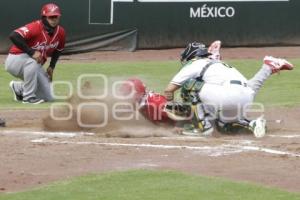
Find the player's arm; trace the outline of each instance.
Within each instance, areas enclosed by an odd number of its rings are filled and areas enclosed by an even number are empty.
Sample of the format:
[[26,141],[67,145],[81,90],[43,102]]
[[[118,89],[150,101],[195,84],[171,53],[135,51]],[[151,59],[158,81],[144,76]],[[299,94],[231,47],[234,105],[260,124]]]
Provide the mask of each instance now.
[[43,62],[42,61],[42,56],[40,52],[33,49],[28,46],[25,39],[18,33],[14,31],[9,35],[9,37],[13,44],[23,51],[24,52],[28,54],[28,55],[34,59],[39,63]]
[[52,81],[53,77],[53,73],[57,62],[61,54],[64,49],[65,45],[65,33],[64,29],[61,28],[61,31],[59,37],[60,35],[60,41],[58,46],[53,52],[51,56],[50,64],[48,68],[47,69],[47,73],[50,81]]
[[174,92],[180,88],[182,86],[178,85],[177,85],[173,83],[169,83],[165,90],[164,89],[164,94],[167,100],[168,101],[172,101],[174,98]]
[[54,49],[53,55],[52,53],[50,64],[48,68],[47,69],[47,73],[50,81],[52,81],[53,77],[53,72],[55,68],[57,62],[61,54],[61,51],[55,50]]
[[191,78],[196,77],[198,73],[197,70],[194,70],[195,67],[191,65],[190,65],[181,69],[173,78],[164,91],[164,95],[166,96],[167,101],[172,101],[174,98],[174,92],[180,88],[186,80],[190,79]]
[[61,51],[55,50],[54,50],[53,54],[52,54],[50,63],[49,67],[53,69],[53,71],[59,58],[61,54]]
[[9,35],[9,37],[13,44],[26,53],[31,57],[32,57],[35,51],[35,50],[29,47],[26,42],[24,38],[18,33],[14,31]]

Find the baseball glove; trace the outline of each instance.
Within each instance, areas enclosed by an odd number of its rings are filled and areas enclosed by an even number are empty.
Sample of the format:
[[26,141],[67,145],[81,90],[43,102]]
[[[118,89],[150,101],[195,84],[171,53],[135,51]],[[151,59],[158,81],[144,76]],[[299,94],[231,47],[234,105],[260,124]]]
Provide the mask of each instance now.
[[170,119],[177,121],[190,120],[192,117],[191,105],[187,104],[183,104],[178,102],[170,102],[165,105],[164,110]]

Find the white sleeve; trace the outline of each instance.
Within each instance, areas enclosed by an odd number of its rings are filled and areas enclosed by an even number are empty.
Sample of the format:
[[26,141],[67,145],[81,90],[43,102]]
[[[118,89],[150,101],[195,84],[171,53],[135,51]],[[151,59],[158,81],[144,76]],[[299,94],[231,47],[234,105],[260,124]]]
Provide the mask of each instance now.
[[184,67],[175,75],[171,81],[171,83],[179,86],[183,85],[183,83],[189,79],[198,77],[202,69],[192,64],[189,65]]

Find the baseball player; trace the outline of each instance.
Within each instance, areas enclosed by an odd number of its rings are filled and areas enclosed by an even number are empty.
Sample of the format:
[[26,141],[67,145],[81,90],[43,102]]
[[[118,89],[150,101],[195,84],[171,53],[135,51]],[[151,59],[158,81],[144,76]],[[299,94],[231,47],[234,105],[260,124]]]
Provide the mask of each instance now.
[[191,105],[190,114],[197,120],[192,132],[198,134],[209,135],[214,131],[212,121],[217,120],[217,125],[225,129],[229,129],[238,126],[249,128],[253,132],[256,137],[261,137],[265,135],[265,131],[266,121],[263,117],[250,121],[245,116],[246,107],[252,103],[255,96],[267,78],[273,74],[283,70],[292,70],[294,65],[283,59],[266,56],[263,60],[262,68],[256,73],[252,79],[248,80],[238,71],[231,66],[217,59],[211,58],[211,54],[203,43],[192,42],[188,45],[181,55],[181,61],[184,65],[181,69],[173,78],[164,91],[165,96],[168,102],[166,106],[166,111],[169,117],[176,119],[176,112],[174,116],[174,105],[173,100],[175,91],[181,88],[181,95],[186,103]]
[[[44,5],[41,10],[41,19],[32,22],[13,31],[9,36],[13,44],[9,51],[9,54],[5,62],[5,69],[12,75],[23,80],[19,82],[11,81],[9,85],[14,95],[14,99],[17,101],[22,101],[23,103],[38,104],[47,101],[52,101],[53,99],[50,84],[52,80],[55,67],[59,57],[65,46],[65,30],[59,25],[61,14],[60,8],[56,4],[50,3]],[[47,57],[51,57],[50,65],[45,73],[42,67],[46,61]]]
[[170,124],[174,124],[174,121],[170,119],[164,111],[164,109],[163,109],[167,102],[165,97],[162,95],[158,93],[156,93],[152,91],[147,91],[145,84],[139,79],[137,78],[129,78],[122,84],[119,90],[122,96],[128,97],[135,106],[136,104],[136,108],[145,118],[154,123],[161,124],[159,123]]

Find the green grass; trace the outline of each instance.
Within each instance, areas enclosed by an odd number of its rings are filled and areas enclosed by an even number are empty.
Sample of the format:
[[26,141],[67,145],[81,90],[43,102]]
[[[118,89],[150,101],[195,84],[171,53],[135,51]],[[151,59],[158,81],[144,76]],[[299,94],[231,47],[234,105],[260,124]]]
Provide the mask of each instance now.
[[67,181],[56,183],[51,185],[28,191],[8,194],[0,194],[0,200],[77,200],[115,200],[119,199],[126,200],[146,200],[150,199],[157,200],[195,200],[199,199],[208,200],[291,200],[300,200],[300,193],[291,193],[272,188],[268,188],[247,183],[233,182],[218,178],[212,178],[188,175],[176,172],[164,171],[163,172],[143,170],[134,170],[136,171],[118,172],[75,178]]
[[[84,73],[89,74],[102,74],[106,75],[113,80],[134,76],[138,77],[144,80],[150,89],[161,93],[167,84],[180,68],[179,62],[173,61],[164,61],[160,62],[123,62],[103,63],[59,64],[55,71],[54,80],[59,81],[70,81],[76,89],[77,77]],[[266,83],[257,97],[256,101],[269,105],[283,105],[292,106],[300,103],[300,93],[298,92],[300,88],[300,69],[296,68],[293,72],[283,72],[279,75],[272,76]],[[13,101],[11,92],[9,91],[8,84],[11,79],[18,80],[11,76],[5,71],[1,65],[0,70],[1,77],[0,82],[0,109],[35,108],[47,108],[50,104],[32,105],[25,105]],[[261,66],[261,60],[232,60],[228,62],[241,71],[247,78],[251,78]],[[55,92],[57,94],[66,94],[67,92],[66,87],[58,86]],[[296,66],[300,64],[300,60],[291,60]],[[98,87],[102,87],[100,83]]]

